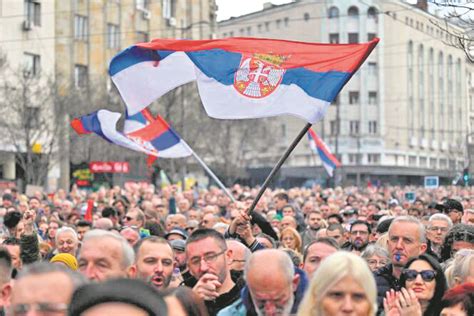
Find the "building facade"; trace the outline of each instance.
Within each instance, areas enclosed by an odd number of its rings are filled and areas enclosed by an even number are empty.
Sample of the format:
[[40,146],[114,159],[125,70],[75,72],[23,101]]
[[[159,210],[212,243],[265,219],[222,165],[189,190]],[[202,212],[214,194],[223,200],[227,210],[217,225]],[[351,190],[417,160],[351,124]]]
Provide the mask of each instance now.
[[[368,42],[376,36],[382,40],[357,73],[344,88],[335,101],[329,108],[324,120],[315,124],[314,129],[340,158],[343,166],[336,174],[336,183],[362,185],[366,183],[423,184],[423,176],[439,176],[442,183],[450,183],[462,170],[466,162],[466,137],[473,130],[472,75],[474,69],[461,50],[446,44],[452,39],[450,35],[437,28],[432,21],[438,19],[421,5],[413,5],[400,1],[377,1],[335,0],[330,1],[302,0],[278,6],[267,4],[261,11],[219,22],[218,37],[244,36],[273,38],[313,42],[340,43]],[[322,167],[314,168],[320,162],[312,154],[307,141],[301,141],[281,172],[280,184],[293,185],[312,178],[320,179],[325,177]],[[279,119],[282,142],[279,156],[306,123],[288,116]],[[269,168],[264,159],[254,156],[249,158],[250,170],[260,181],[262,171]]]

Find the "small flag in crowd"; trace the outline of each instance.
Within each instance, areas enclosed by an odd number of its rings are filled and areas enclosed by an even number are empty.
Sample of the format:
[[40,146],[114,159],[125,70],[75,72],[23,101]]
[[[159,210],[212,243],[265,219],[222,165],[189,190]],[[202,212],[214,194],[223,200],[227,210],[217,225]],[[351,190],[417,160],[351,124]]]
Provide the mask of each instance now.
[[379,42],[377,38],[368,43],[358,44],[325,44],[265,39],[243,38],[229,38],[216,40],[172,40],[158,39],[148,43],[141,43],[128,48],[114,57],[110,64],[109,73],[118,89],[126,105],[128,114],[132,117],[146,108],[154,101],[169,91],[189,82],[196,81],[203,104],[209,116],[222,119],[239,119],[264,117],[288,114],[300,117],[311,123],[323,117],[327,107]]
[[[166,122],[166,121],[159,116],[154,120],[147,123],[135,123],[134,128],[129,127],[128,133],[118,132],[116,128],[117,123],[120,118],[120,113],[113,112],[106,110],[100,110],[75,119],[70,123],[78,134],[85,134],[94,133],[111,143],[153,156],[164,158],[177,158],[190,156],[192,153],[189,147]],[[133,125],[129,122],[129,126]]]
[[329,176],[332,177],[335,168],[342,166],[338,160],[331,152],[328,147],[311,128],[308,131],[308,136],[310,147],[316,155],[318,154]]

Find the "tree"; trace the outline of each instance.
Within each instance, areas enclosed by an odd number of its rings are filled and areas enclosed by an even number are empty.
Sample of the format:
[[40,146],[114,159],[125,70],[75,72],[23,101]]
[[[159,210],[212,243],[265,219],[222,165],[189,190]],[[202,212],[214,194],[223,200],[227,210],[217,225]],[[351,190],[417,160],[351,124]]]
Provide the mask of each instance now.
[[64,110],[65,100],[58,97],[54,80],[45,74],[36,73],[31,69],[20,67],[13,69],[4,61],[0,76],[0,127],[4,136],[3,142],[15,155],[16,164],[23,170],[25,184],[44,185],[51,166],[52,157],[57,150],[57,138],[59,127],[57,118]]
[[473,30],[474,20],[471,13],[474,12],[474,2],[469,0],[464,3],[455,3],[451,1],[434,1],[429,2],[433,5],[445,12],[445,13],[441,20],[437,19],[432,19],[431,22],[432,23],[447,34],[444,40],[445,43],[463,50],[467,58],[472,62],[474,62],[474,35]]

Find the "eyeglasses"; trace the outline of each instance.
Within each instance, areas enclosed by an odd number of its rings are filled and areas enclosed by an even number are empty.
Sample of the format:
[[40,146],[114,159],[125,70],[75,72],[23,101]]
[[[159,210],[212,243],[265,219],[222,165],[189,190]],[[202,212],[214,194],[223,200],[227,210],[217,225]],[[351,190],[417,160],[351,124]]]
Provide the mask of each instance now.
[[28,314],[29,310],[34,310],[39,315],[54,315],[59,313],[63,313],[68,310],[68,305],[63,303],[53,303],[43,302],[45,303],[27,304],[18,304],[10,306],[9,310],[12,316],[20,316]]
[[198,266],[200,265],[202,260],[203,260],[208,264],[214,263],[219,256],[223,254],[228,250],[226,249],[225,249],[218,253],[210,253],[205,255],[201,257],[194,257],[189,260],[189,264],[193,266]]
[[402,271],[402,275],[404,276],[407,281],[412,281],[416,279],[418,275],[419,274],[425,282],[430,282],[434,280],[436,276],[436,272],[432,270],[426,270],[418,271],[410,269],[407,269]]
[[450,229],[447,227],[441,227],[433,226],[429,228],[429,230],[434,231],[438,231],[443,232],[443,233],[448,231]]

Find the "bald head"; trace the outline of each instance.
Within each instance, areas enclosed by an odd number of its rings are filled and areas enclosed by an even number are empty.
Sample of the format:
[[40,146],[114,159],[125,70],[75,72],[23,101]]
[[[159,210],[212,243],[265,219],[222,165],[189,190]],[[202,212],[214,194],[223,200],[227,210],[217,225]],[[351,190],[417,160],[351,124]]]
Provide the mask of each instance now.
[[230,267],[231,270],[243,271],[245,266],[245,262],[247,261],[251,254],[250,250],[244,245],[240,242],[236,240],[232,240],[228,239],[230,240],[226,240],[227,248],[231,250],[232,250],[232,263]]
[[[266,280],[268,277],[283,276],[290,285],[294,275],[294,266],[288,254],[281,250],[275,249],[265,249],[253,253],[248,260],[245,267],[245,277],[248,283],[252,281],[261,282],[259,281]],[[267,263],[272,262],[272,265]]]

